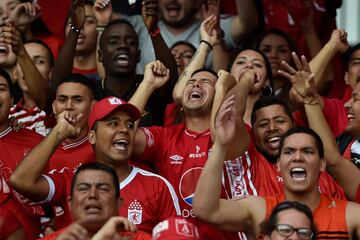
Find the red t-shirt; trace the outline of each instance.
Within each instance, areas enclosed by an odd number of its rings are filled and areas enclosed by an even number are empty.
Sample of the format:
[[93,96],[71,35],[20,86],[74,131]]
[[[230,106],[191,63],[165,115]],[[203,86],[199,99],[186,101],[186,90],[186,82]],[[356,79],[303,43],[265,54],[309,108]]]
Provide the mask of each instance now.
[[27,129],[21,129],[18,131],[13,130],[9,127],[0,133],[0,171],[4,180],[2,186],[1,191],[6,191],[2,193],[8,194],[11,193],[11,198],[14,199],[12,205],[17,205],[12,208],[19,221],[24,226],[28,239],[35,239],[38,235],[40,231],[40,216],[44,215],[41,206],[35,205],[15,191],[9,188],[8,182],[11,175],[15,168],[28,152],[39,143],[44,138],[40,135]]
[[[325,194],[320,194],[320,203],[318,207],[313,211],[313,216],[318,232],[318,239],[349,239],[348,228],[346,222],[346,211],[347,201],[343,200],[334,199],[330,197]],[[270,216],[272,209],[279,203],[285,201],[285,197],[283,194],[265,198],[266,204],[266,219]]]
[[9,202],[14,200],[11,199],[7,199],[9,200],[7,202],[0,205],[0,219],[2,219],[2,221],[0,221],[0,239],[6,239],[18,229],[22,227],[21,223],[18,220],[12,211]]
[[[215,239],[239,239],[238,234],[223,232],[212,225],[202,222],[194,217],[192,206],[192,201],[197,181],[206,162],[212,146],[210,131],[208,130],[198,133],[186,129],[184,124],[174,125],[176,126],[162,127],[156,127],[142,128],[146,136],[146,147],[144,153],[136,159],[135,163],[145,161],[149,162],[156,167],[157,172],[168,180],[174,187],[179,198],[182,216],[187,218],[197,226],[199,230],[200,237],[204,239],[212,238]],[[242,166],[241,159],[227,161],[227,165],[224,165],[224,183],[227,188],[222,188],[222,198],[230,198],[233,196],[245,195],[252,191],[244,188],[243,179],[249,177],[243,170]]]
[[[304,16],[310,14],[309,12],[299,7],[294,11],[297,15],[293,16],[288,12],[288,5],[297,6],[297,2],[302,0],[293,0],[289,1],[285,0],[262,0],[265,25],[266,29],[278,28],[285,32],[289,33],[295,41],[299,54],[304,54],[309,59],[311,59],[307,44],[304,36],[299,25],[296,21],[296,19],[300,19]],[[332,31],[337,28],[336,25],[336,8],[341,6],[341,0],[312,0],[314,7],[313,23],[317,34],[322,45],[324,45],[330,38]],[[346,88],[343,78],[344,71],[342,63],[341,56],[337,55],[331,64],[335,75],[330,94],[333,97],[341,98]]]
[[68,144],[64,142],[60,145],[52,156],[47,165],[45,172],[61,171],[65,168],[71,172],[75,172],[80,165],[84,163],[93,162],[95,158],[95,155],[92,147],[88,140],[88,136],[85,137],[73,143]]
[[[55,60],[57,59],[62,46],[63,46],[64,42],[64,38],[63,37],[50,34],[51,35],[36,35],[35,38],[40,40],[44,42],[50,49],[54,57],[54,61]],[[44,13],[44,11],[41,12]],[[64,28],[63,29],[64,31]]]
[[24,106],[24,99],[21,99],[18,103],[11,108],[10,112],[9,117],[15,117],[18,121],[18,122],[23,124],[27,129],[33,130],[42,135],[42,136],[46,136],[54,125],[56,121],[42,110],[37,107],[36,106],[31,109],[25,109]]
[[[119,214],[121,216],[127,216],[128,219],[136,225],[138,229],[150,233],[155,225],[166,218],[180,214],[180,210],[177,197],[173,188],[169,182],[160,176],[138,168],[134,167],[132,171],[126,179],[120,183],[120,188],[121,196],[124,200],[120,209]],[[65,169],[61,172],[57,171],[47,177],[50,188],[50,192],[46,201],[50,201],[51,204],[61,206],[63,210],[61,218],[56,227],[64,227],[72,222],[67,203],[67,196],[70,196],[72,178],[74,173]]]
[[322,97],[324,103],[323,112],[324,116],[328,123],[331,130],[335,137],[343,133],[347,126],[348,122],[347,112],[344,106],[344,101],[335,98],[331,98],[333,99]]
[[[145,232],[139,231],[135,232],[125,231],[121,231],[123,232],[119,232],[119,236],[126,238],[124,239],[135,240],[150,240],[152,239],[151,235]],[[66,228],[64,228],[48,235],[40,239],[47,240],[54,240],[64,232]]]

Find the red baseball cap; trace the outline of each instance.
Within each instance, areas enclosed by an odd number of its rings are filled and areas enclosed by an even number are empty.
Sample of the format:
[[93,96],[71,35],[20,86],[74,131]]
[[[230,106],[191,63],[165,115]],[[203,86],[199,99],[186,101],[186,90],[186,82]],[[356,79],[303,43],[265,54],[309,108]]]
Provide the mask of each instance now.
[[155,240],[196,240],[200,239],[199,233],[197,228],[194,224],[183,218],[179,217],[171,217],[157,224],[154,228],[152,234],[152,239]]
[[112,96],[105,98],[97,102],[96,102],[91,111],[88,120],[88,126],[91,130],[96,121],[103,119],[116,109],[119,109],[128,112],[130,116],[134,121],[138,120],[141,116],[139,109],[135,106],[119,98]]

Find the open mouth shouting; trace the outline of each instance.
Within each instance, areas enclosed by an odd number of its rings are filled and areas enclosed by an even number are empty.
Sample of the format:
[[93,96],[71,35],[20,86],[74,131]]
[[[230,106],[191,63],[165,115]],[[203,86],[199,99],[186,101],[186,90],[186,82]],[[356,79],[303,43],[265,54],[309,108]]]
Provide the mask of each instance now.
[[8,46],[4,44],[0,44],[0,54],[2,54],[7,55],[9,52],[10,51],[9,46]]
[[169,17],[175,17],[179,14],[181,10],[181,6],[179,4],[175,3],[170,3],[172,4],[167,5],[166,9],[168,13]]
[[290,174],[291,177],[294,181],[299,182],[305,181],[306,177],[307,173],[306,175],[306,170],[304,168],[300,167],[296,167],[291,169]]
[[355,116],[351,111],[350,109],[347,113],[347,117],[349,122],[352,122],[350,121],[354,120]]
[[127,148],[129,144],[128,140],[122,139],[117,139],[119,140],[115,140],[112,145],[113,145],[114,148],[118,150],[125,151]]
[[119,53],[119,54],[115,56],[115,60],[118,65],[124,67],[128,66],[131,58],[129,54],[126,52],[123,52]]
[[190,100],[194,100],[196,101],[202,99],[203,95],[200,91],[191,91],[188,98]]
[[273,135],[271,136],[270,136],[265,139],[265,143],[272,149],[277,149],[275,150],[279,149],[281,137],[283,136],[279,135]]

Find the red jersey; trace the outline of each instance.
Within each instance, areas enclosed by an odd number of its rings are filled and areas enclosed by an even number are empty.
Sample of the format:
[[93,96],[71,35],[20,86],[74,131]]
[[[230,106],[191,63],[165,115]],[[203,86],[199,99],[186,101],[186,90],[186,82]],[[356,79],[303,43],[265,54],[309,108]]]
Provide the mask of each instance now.
[[14,200],[12,204],[17,205],[12,208],[19,221],[24,227],[27,235],[29,239],[33,239],[37,237],[40,231],[40,216],[44,215],[41,206],[35,205],[12,189],[7,184],[11,175],[15,168],[28,152],[39,143],[40,143],[43,137],[33,131],[26,129],[21,129],[18,131],[13,130],[9,127],[0,133],[0,171],[3,178],[0,190],[3,191],[0,195],[4,194],[7,195],[11,192],[11,196]]
[[[277,166],[267,161],[264,156],[257,151],[254,144],[254,139],[251,139],[248,149],[246,158],[251,158],[247,161],[251,162],[251,166],[244,166],[246,167],[250,167],[250,171],[252,176],[254,186],[259,196],[271,196],[283,193],[284,184],[283,179],[281,175],[277,170]],[[321,172],[319,180],[319,191],[328,195],[334,198],[341,199],[346,199],[345,193],[339,184],[326,172]]]
[[[145,232],[139,231],[134,232],[126,231],[121,231],[123,232],[119,232],[119,236],[124,237],[124,239],[135,240],[150,240],[152,239],[151,235]],[[40,239],[47,240],[54,240],[63,233],[66,229],[67,228],[64,228],[48,235]]]
[[27,129],[32,130],[43,136],[46,136],[49,132],[53,126],[53,125],[56,121],[51,119],[45,112],[37,107],[36,106],[31,109],[25,109],[23,103],[24,105],[24,99],[21,99],[18,103],[11,108],[10,111],[9,117],[15,117],[18,121],[18,122],[23,124]]
[[[290,34],[295,41],[298,50],[298,54],[304,54],[309,59],[311,59],[305,37],[301,30],[299,23],[304,16],[308,16],[310,12],[302,7],[299,3],[302,0],[293,0],[289,1],[283,0],[262,0],[264,18],[266,30],[277,28]],[[342,0],[311,0],[314,10],[313,19],[313,23],[321,44],[324,45],[330,38],[332,31],[337,28],[336,25],[336,8],[340,7],[342,3]],[[334,71],[335,76],[330,94],[330,96],[341,98],[346,88],[346,86],[343,80],[344,69],[340,55],[336,55],[331,64]],[[293,9],[293,15],[288,11],[289,7]]]
[[[196,219],[193,213],[192,206],[192,201],[198,179],[211,151],[212,143],[210,134],[210,130],[205,130],[204,132],[198,133],[186,129],[185,124],[180,124],[175,126],[142,128],[146,136],[147,141],[145,151],[136,161],[147,161],[154,165],[158,173],[167,179],[174,187],[180,199],[181,214],[185,218],[190,218],[193,223],[198,227],[199,231],[200,237],[204,239],[239,239],[238,234],[221,232],[212,225],[202,222]],[[233,196],[252,194],[252,190],[244,189],[247,185],[243,184],[244,178],[251,178],[242,167],[241,159],[228,161],[224,166],[224,176],[223,180],[224,186],[222,190],[222,198],[230,198]]]
[[[324,194],[320,194],[320,203],[318,207],[313,211],[313,216],[318,232],[318,239],[349,239],[348,228],[346,222],[346,211],[347,201],[343,200],[334,199]],[[285,200],[285,196],[283,194],[265,198],[266,204],[266,219],[270,216],[272,209],[279,203]]]
[[50,159],[47,165],[45,172],[62,171],[67,168],[70,172],[75,172],[81,164],[90,162],[94,161],[95,155],[92,147],[88,140],[88,136],[85,137],[73,143],[68,144],[64,142],[60,145]]
[[[5,203],[0,205],[0,219],[2,219],[0,222],[0,239],[6,239],[18,229],[22,226],[14,214],[11,210],[9,204]],[[12,201],[10,198],[9,201]]]
[[[126,216],[132,222],[137,225],[137,229],[150,233],[155,225],[166,218],[180,214],[180,210],[177,197],[173,188],[169,182],[160,176],[138,168],[134,167],[132,171],[126,179],[119,184],[121,195],[124,200],[120,209],[119,214],[121,216]],[[57,224],[57,228],[60,226],[65,227],[72,221],[69,211],[67,201],[67,196],[70,196],[72,178],[74,173],[66,169],[61,172],[57,171],[50,175],[45,176],[49,184],[50,188],[49,195],[45,201],[50,201],[50,203],[61,206],[64,210],[61,219]]]
[[327,121],[330,128],[335,137],[336,136],[337,136],[344,132],[347,126],[348,122],[347,112],[344,106],[345,101],[334,98],[331,98],[333,99],[323,97],[323,104],[324,102],[323,112],[324,116]]

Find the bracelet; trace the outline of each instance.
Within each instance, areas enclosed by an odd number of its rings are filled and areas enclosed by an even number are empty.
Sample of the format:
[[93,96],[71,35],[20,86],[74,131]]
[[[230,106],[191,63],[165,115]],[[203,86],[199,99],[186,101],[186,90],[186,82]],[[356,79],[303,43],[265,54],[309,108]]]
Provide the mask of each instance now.
[[83,28],[79,29],[75,27],[72,23],[69,23],[69,26],[71,30],[78,34],[83,31]]
[[320,103],[319,99],[315,98],[309,100],[308,99],[304,99],[303,103],[306,105],[316,105],[320,104]]
[[160,34],[160,30],[158,26],[154,31],[150,32],[149,33],[152,38],[158,36]]
[[205,40],[200,40],[200,43],[202,43],[202,42],[206,44],[211,52],[212,48],[213,49],[212,45],[208,42]]

